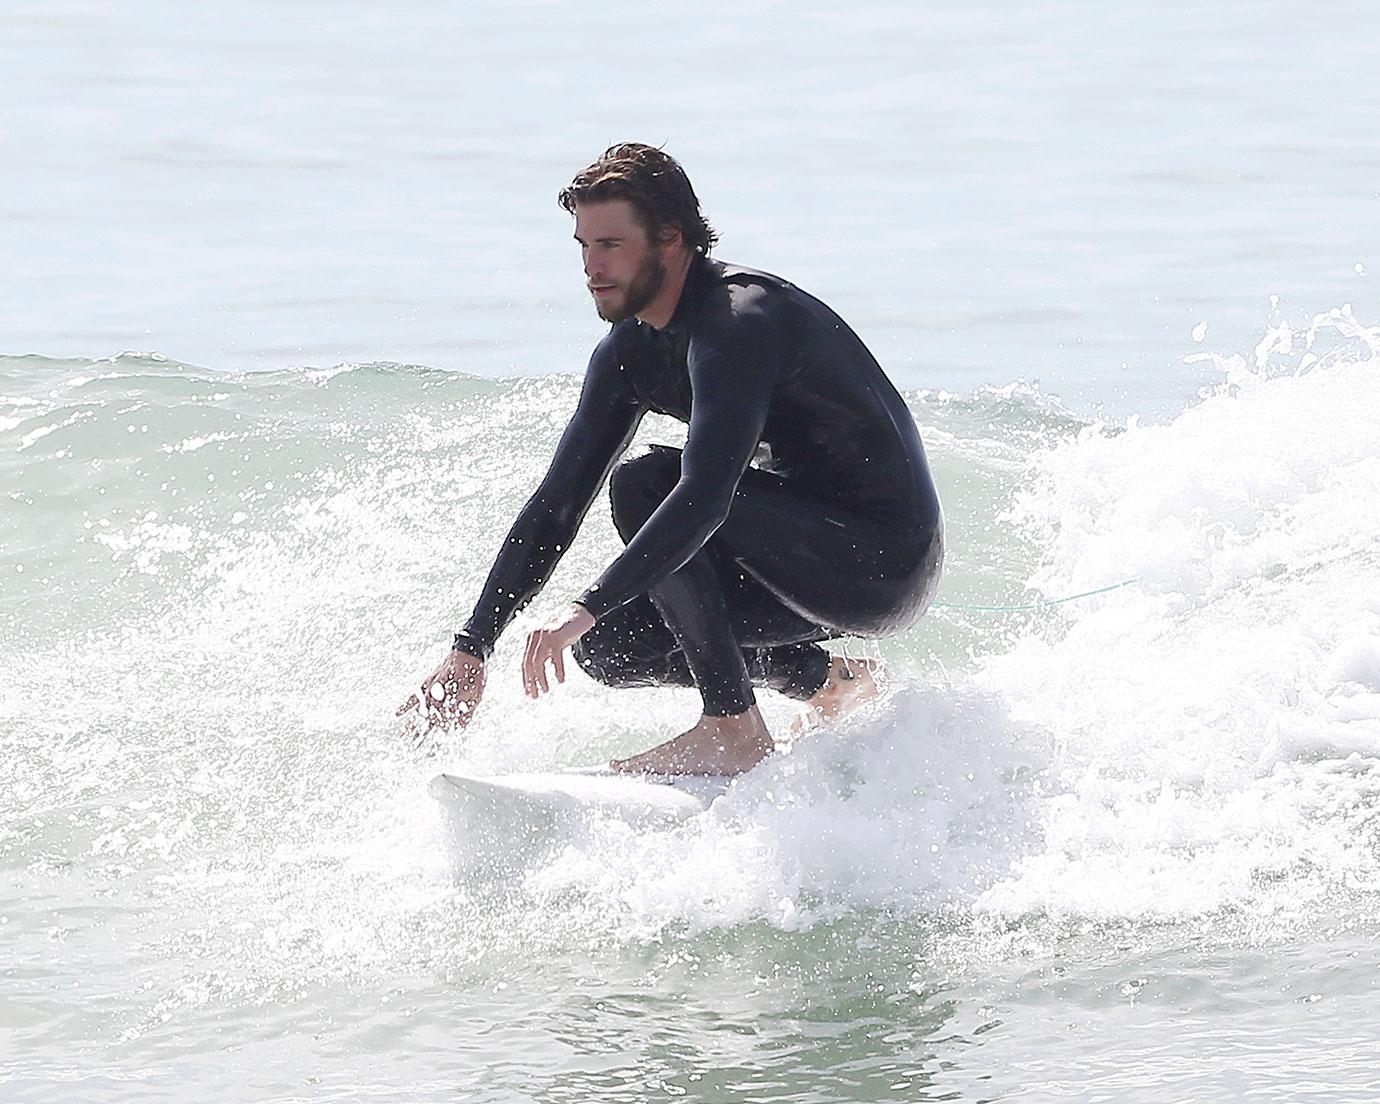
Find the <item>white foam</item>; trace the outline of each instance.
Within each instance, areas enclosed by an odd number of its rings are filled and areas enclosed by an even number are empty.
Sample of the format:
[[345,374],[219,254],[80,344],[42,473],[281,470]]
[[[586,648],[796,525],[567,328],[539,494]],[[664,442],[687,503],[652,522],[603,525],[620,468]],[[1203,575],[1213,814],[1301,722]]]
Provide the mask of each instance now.
[[1375,365],[1380,335],[1341,310],[1317,317],[1303,332],[1270,331],[1249,366],[1239,357],[1221,361],[1230,381],[1166,426],[1093,426],[1038,458],[1012,519],[1031,528],[1047,554],[1032,583],[1052,594],[1088,589],[1135,576],[1138,584],[1079,603],[984,667],[980,681],[1020,719],[1057,733],[1061,751],[1051,788],[1062,792],[1043,807],[1045,850],[1022,859],[1014,876],[986,891],[977,907],[1008,917],[1042,913],[1110,918],[1180,917],[1233,907],[1263,913],[1301,908],[1307,901],[1380,873],[1380,860],[1355,844],[1372,807],[1380,736],[1380,381]]
[[1360,636],[1343,641],[1334,649],[1327,666],[1327,676],[1336,684],[1354,684],[1357,688],[1380,693],[1380,636]]
[[639,834],[614,821],[597,824],[529,878],[529,888],[556,898],[579,892],[626,929],[651,934],[672,923],[704,928],[761,919],[794,928],[862,908],[925,910],[970,898],[1005,875],[1013,855],[1032,841],[1032,782],[1048,762],[1049,741],[1007,719],[996,700],[972,689],[912,687],[830,732],[811,735],[740,780],[705,814],[666,832]]

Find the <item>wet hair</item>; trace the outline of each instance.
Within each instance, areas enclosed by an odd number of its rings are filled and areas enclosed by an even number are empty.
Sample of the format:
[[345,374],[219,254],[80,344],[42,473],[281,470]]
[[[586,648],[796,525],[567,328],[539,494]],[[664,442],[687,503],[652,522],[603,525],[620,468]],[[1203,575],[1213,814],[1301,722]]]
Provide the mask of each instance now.
[[611,146],[593,163],[577,174],[558,196],[560,205],[573,216],[577,204],[603,202],[619,199],[627,200],[653,239],[670,226],[679,229],[685,244],[706,255],[718,240],[718,235],[700,211],[699,202],[684,170],[676,160],[656,147],[630,142]]

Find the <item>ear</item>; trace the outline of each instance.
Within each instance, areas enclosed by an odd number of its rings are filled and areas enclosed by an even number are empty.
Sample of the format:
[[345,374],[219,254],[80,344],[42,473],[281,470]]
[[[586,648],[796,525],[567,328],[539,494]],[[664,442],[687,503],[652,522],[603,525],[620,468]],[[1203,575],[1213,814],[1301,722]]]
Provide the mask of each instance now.
[[657,236],[657,246],[664,248],[672,248],[679,247],[683,242],[683,234],[680,227],[673,225],[666,225],[661,228]]

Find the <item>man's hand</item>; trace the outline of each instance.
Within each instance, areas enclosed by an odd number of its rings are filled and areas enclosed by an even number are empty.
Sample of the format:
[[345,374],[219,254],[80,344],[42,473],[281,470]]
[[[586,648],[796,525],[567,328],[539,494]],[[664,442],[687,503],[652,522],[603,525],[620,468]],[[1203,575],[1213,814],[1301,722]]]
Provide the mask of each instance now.
[[465,651],[452,649],[434,672],[421,684],[421,695],[414,694],[396,711],[399,717],[421,708],[424,702],[428,730],[448,722],[453,722],[463,727],[470,721],[482,695],[485,682],[485,671],[483,661]]
[[563,653],[596,623],[593,614],[577,603],[573,603],[552,618],[545,625],[529,634],[522,669],[524,688],[529,697],[535,698],[549,691],[547,664],[552,663],[557,682],[563,682],[565,677]]

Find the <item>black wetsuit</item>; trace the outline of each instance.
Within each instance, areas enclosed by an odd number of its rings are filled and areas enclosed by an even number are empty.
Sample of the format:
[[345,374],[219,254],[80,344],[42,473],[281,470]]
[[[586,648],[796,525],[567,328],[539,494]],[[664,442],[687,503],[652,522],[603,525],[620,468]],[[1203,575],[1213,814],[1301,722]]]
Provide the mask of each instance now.
[[573,650],[588,673],[610,685],[697,685],[708,715],[739,714],[753,705],[753,682],[805,699],[826,682],[829,656],[815,642],[842,634],[881,635],[905,627],[922,613],[936,589],[943,553],[941,512],[916,425],[903,401],[859,338],[829,307],[780,278],[696,256],[673,318],[662,331],[633,319],[615,324],[591,357],[579,403],[542,482],[516,519],[456,646],[486,659],[509,619],[539,591],[574,536],[591,502],[649,409],[689,423],[684,451],[659,446],[618,466],[609,485],[613,519],[628,547],[578,600],[598,619]]

